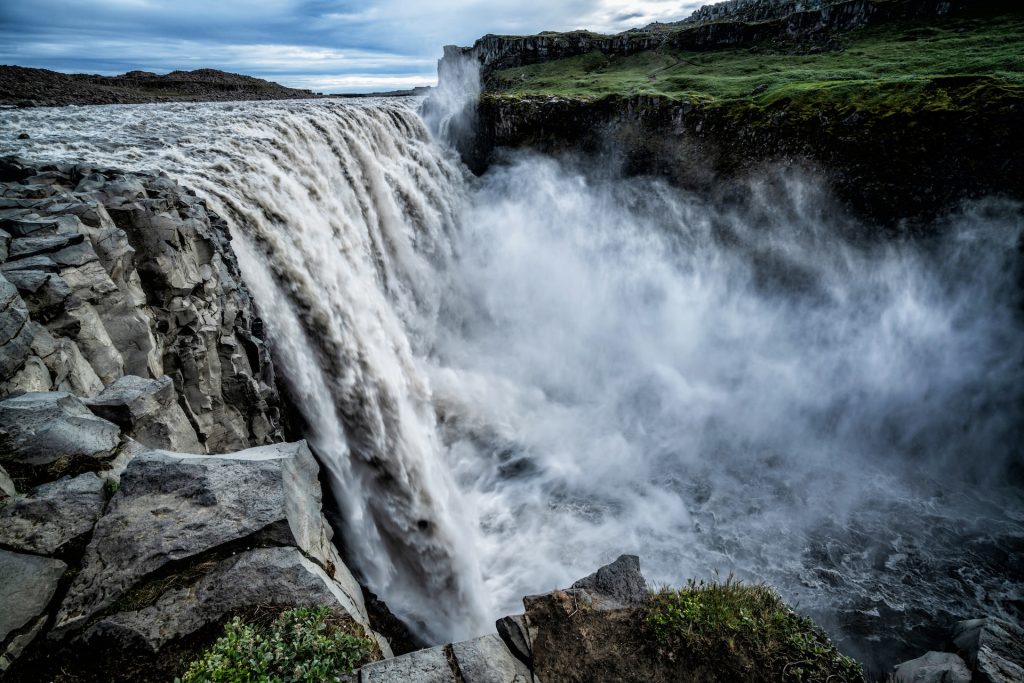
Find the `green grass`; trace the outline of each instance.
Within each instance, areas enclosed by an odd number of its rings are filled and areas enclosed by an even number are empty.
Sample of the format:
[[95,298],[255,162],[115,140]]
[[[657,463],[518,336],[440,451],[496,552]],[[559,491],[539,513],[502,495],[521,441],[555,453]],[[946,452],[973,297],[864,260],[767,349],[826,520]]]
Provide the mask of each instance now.
[[864,108],[919,105],[925,101],[934,106],[949,106],[935,90],[949,76],[983,76],[987,85],[1017,99],[1024,97],[1024,12],[997,17],[943,19],[924,25],[893,24],[858,30],[841,37],[842,50],[813,54],[789,55],[760,46],[691,52],[662,48],[623,57],[609,57],[597,52],[535,65],[498,71],[490,76],[486,96],[497,97],[556,96],[594,101],[611,96],[654,96],[709,105],[747,101],[762,107],[796,98],[838,103],[856,99]]
[[328,608],[313,609],[297,608],[285,612],[267,627],[245,623],[237,617],[227,624],[224,635],[198,659],[191,664],[182,679],[182,683],[318,683],[333,681],[376,658],[376,645],[354,621],[336,618]]
[[692,582],[683,589],[665,589],[652,593],[646,608],[645,622],[665,656],[687,661],[713,662],[724,671],[732,671],[740,681],[754,667],[762,679],[784,682],[829,681],[836,683],[863,682],[862,668],[853,660],[840,654],[810,620],[793,613],[770,587],[763,585],[746,585],[730,579],[723,582]]

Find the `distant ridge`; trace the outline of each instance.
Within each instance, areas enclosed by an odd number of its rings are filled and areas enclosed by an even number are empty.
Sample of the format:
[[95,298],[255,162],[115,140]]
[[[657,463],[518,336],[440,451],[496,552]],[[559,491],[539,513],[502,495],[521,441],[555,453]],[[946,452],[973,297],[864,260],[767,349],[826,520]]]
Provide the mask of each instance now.
[[174,71],[165,75],[137,70],[113,77],[82,74],[65,74],[43,69],[0,65],[0,104],[22,106],[106,104],[128,104],[173,101],[275,100],[309,98],[320,96],[311,91],[289,88],[267,80],[211,69],[200,69],[192,71]]

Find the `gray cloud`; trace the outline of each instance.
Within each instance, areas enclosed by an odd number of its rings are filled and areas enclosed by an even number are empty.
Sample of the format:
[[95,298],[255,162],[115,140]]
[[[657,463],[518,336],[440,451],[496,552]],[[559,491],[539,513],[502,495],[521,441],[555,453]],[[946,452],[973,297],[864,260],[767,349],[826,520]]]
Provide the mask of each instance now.
[[704,2],[689,0],[567,0],[555,3],[541,0],[388,0],[370,3],[345,0],[136,0],[33,0],[33,2],[0,2],[0,63],[47,68],[60,71],[112,74],[138,68],[157,72],[204,67],[219,68],[271,79],[288,85],[330,92],[403,88],[434,83],[436,61],[444,44],[468,44],[484,33],[523,33],[581,28],[613,32],[655,21],[683,18]]

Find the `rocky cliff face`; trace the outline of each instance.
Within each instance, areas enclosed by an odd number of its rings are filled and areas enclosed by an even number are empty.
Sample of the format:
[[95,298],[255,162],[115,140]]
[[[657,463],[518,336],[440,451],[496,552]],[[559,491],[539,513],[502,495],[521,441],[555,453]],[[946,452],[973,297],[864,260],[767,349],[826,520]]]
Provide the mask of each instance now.
[[551,97],[509,98],[485,95],[478,104],[476,135],[461,146],[464,158],[475,171],[482,171],[506,148],[527,148],[551,154],[583,155],[604,168],[620,169],[627,174],[656,174],[683,188],[705,193],[733,193],[770,163],[812,167],[857,215],[886,224],[934,216],[965,199],[997,194],[1024,198],[1024,143],[1016,133],[1024,109],[1018,99],[1003,97],[997,83],[985,77],[934,79],[935,92],[963,105],[958,109],[921,108],[879,115],[834,105],[803,109],[781,102],[767,110],[751,105],[702,106],[655,97],[614,97],[596,101]]
[[445,71],[445,62],[468,59],[479,62],[484,83],[494,71],[571,57],[597,51],[610,56],[625,56],[663,46],[692,50],[704,50],[753,44],[768,41],[790,43],[815,39],[869,25],[897,19],[943,16],[973,5],[967,0],[732,0],[702,8],[685,21],[672,24],[656,24],[610,36],[581,31],[520,36],[487,35],[476,41],[472,47],[445,46],[439,72]]
[[[279,400],[268,351],[262,337],[262,326],[240,276],[225,223],[207,209],[204,203],[166,177],[63,164],[45,165],[8,158],[0,161],[0,296],[3,308],[3,328],[0,335],[0,396],[26,392],[64,391],[92,401],[109,418],[150,446],[201,452],[226,452],[282,440]],[[156,425],[149,416],[161,410],[173,416]]]

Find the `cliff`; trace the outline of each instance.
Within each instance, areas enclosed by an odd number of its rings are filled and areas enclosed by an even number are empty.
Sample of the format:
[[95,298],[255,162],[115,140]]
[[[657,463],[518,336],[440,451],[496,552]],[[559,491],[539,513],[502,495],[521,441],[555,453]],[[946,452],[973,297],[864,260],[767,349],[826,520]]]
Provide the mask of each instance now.
[[48,70],[13,66],[0,66],[0,105],[31,106],[51,106],[101,104],[129,104],[168,101],[219,101],[296,99],[316,96],[313,92],[284,87],[276,83],[252,77],[211,69],[176,71],[163,75],[140,71],[133,71],[117,76],[104,76],[81,74],[64,74]]
[[1015,131],[1024,119],[1024,70],[1017,55],[1024,42],[1024,12],[1001,4],[890,2],[789,3],[756,1],[712,6],[679,25],[664,25],[604,38],[582,33],[510,39],[487,37],[465,51],[448,50],[447,59],[462,55],[479,61],[485,78],[472,136],[459,141],[460,152],[473,169],[481,172],[507,148],[529,148],[548,153],[581,154],[628,173],[654,173],[688,190],[733,192],[765,164],[798,165],[816,169],[853,211],[869,219],[891,224],[942,212],[966,198],[990,194],[1024,196],[1024,148]]
[[568,32],[546,32],[531,36],[487,35],[477,40],[472,47],[445,46],[442,61],[469,58],[480,63],[484,81],[495,71],[563,59],[596,51],[608,56],[626,56],[658,48],[703,50],[750,45],[767,41],[791,43],[897,20],[938,17],[957,13],[974,4],[968,0],[731,0],[702,8],[684,21],[666,24],[655,24],[614,35],[605,35],[583,30]]

